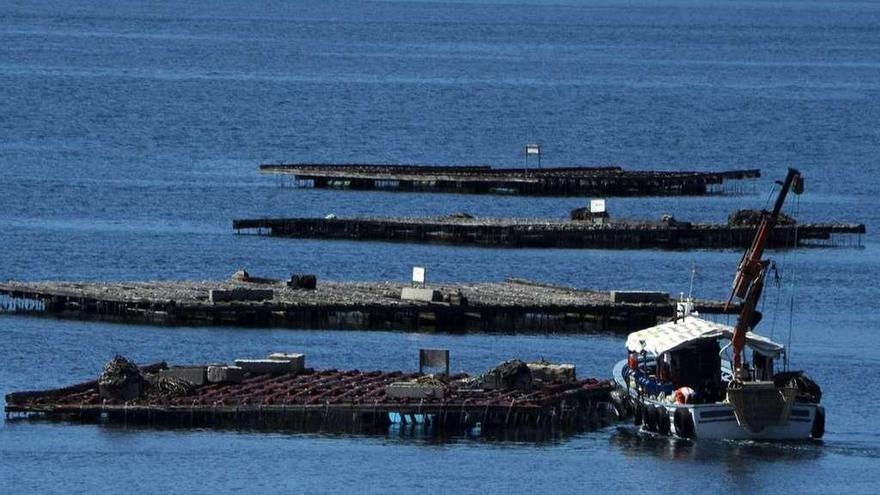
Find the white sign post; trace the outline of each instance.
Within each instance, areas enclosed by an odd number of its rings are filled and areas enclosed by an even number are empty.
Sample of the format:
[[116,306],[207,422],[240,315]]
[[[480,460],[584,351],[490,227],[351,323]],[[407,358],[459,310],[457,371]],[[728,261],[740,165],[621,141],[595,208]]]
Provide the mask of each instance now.
[[604,213],[606,210],[605,199],[592,199],[590,202],[590,213]]
[[536,155],[538,160],[538,168],[541,168],[541,148],[540,144],[526,144],[525,150],[526,168],[528,168],[528,159],[530,155]]
[[425,275],[426,271],[424,267],[413,267],[412,278],[413,284],[425,284]]

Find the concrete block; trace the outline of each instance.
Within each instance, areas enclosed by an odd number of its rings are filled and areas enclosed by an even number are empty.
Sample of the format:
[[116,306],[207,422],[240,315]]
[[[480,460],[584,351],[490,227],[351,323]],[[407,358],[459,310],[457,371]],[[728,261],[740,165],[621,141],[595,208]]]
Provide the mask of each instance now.
[[445,391],[442,386],[430,384],[423,384],[412,382],[395,382],[386,386],[385,391],[387,397],[392,399],[405,398],[415,399],[430,398],[441,399],[444,397]]
[[420,288],[404,287],[401,292],[401,300],[409,300],[427,302],[442,302],[443,298],[442,294],[439,290]]
[[241,367],[235,366],[219,366],[215,365],[207,367],[207,379],[209,383],[240,383],[243,379],[245,371]]
[[282,374],[291,372],[291,362],[287,361],[267,359],[235,359],[235,365],[241,368],[245,373],[262,374]]
[[209,299],[210,303],[236,301],[259,301],[270,300],[274,298],[274,291],[270,289],[259,289],[238,288],[229,290],[213,289],[209,290]]
[[650,291],[611,291],[611,303],[661,303],[669,301],[669,293]]
[[185,380],[197,386],[201,386],[207,383],[207,366],[175,366],[170,368],[159,371],[159,376]]
[[267,359],[278,361],[285,361],[289,363],[291,373],[292,372],[301,372],[305,367],[305,355],[301,353],[284,353],[276,352],[268,355]]

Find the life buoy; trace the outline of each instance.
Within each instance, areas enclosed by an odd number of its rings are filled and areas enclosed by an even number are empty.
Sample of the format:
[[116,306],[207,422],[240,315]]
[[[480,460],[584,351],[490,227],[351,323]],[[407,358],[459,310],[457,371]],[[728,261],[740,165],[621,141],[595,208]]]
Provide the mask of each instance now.
[[824,408],[820,406],[817,406],[813,423],[811,431],[811,437],[814,439],[820,439],[823,437],[825,430],[825,415]]
[[689,410],[682,408],[676,408],[674,415],[674,422],[676,433],[679,437],[686,438],[691,438],[695,435],[693,418]]
[[669,435],[671,428],[669,416],[667,411],[665,407],[661,406],[656,406],[657,422],[657,428],[658,432],[664,435]]

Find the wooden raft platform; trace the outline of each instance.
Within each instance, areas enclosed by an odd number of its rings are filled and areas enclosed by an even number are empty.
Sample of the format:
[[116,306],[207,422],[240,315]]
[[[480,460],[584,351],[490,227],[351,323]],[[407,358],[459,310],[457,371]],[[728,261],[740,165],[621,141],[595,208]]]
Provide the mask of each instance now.
[[[442,397],[400,398],[386,396],[386,385],[425,378],[422,374],[396,371],[320,370],[307,369],[297,373],[273,374],[247,374],[241,383],[207,383],[182,396],[145,396],[124,402],[101,396],[98,379],[59,389],[7,394],[5,410],[7,419],[38,418],[94,423],[113,423],[170,427],[252,428],[273,430],[330,431],[387,433],[393,415],[398,415],[403,423],[424,423],[438,432],[457,433],[479,426],[483,431],[518,432],[571,432],[588,430],[605,425],[616,419],[610,405],[611,382],[589,379],[533,385],[526,389],[484,389],[475,387],[470,376],[463,374],[453,375],[441,385],[445,392]],[[149,375],[167,368],[164,362],[140,368]]]
[[[613,221],[603,224],[569,220],[498,218],[465,218],[447,216],[402,218],[379,217],[365,218],[305,218],[241,219],[233,221],[233,229],[238,233],[298,238],[386,241],[519,248],[654,249],[712,249],[745,248],[751,245],[757,227],[697,223]],[[769,247],[861,245],[861,234],[866,233],[864,224],[828,224],[804,223],[795,225],[776,225],[768,244]]]
[[262,173],[294,177],[293,186],[304,187],[360,190],[381,190],[411,192],[435,192],[481,194],[504,194],[542,196],[645,196],[700,195],[723,192],[722,185],[724,181],[756,178],[761,175],[758,169],[717,172],[695,172],[630,171],[617,167],[562,167],[535,169],[511,168],[494,168],[487,166],[444,166],[357,164],[266,164],[259,166]]
[[[612,293],[561,287],[511,279],[500,283],[431,284],[443,294],[443,301],[427,302],[401,299],[401,290],[410,285],[399,283],[341,282],[319,281],[315,290],[294,289],[281,282],[265,280],[261,283],[228,281],[206,282],[137,282],[125,283],[23,282],[10,281],[0,284],[0,311],[51,317],[169,325],[223,325],[323,329],[402,330],[464,332],[628,332],[653,325],[675,315],[675,302],[665,294],[647,293],[644,302],[631,302],[640,298],[627,298],[627,302],[612,302]],[[211,302],[208,295],[212,291],[272,291],[265,300]],[[723,301],[697,301],[696,309],[704,313],[736,313],[736,306],[725,311]]]

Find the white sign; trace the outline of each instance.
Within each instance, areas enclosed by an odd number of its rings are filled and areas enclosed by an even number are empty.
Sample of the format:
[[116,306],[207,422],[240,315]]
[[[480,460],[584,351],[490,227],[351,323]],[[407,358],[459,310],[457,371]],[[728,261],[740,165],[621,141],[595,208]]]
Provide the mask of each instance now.
[[540,155],[541,151],[540,150],[540,145],[536,144],[530,144],[526,146],[526,154],[529,155]]
[[425,283],[425,267],[413,267],[412,277],[413,283]]
[[590,213],[602,213],[606,211],[605,199],[594,199],[590,201]]

